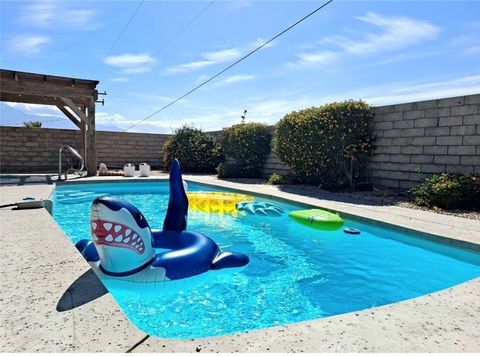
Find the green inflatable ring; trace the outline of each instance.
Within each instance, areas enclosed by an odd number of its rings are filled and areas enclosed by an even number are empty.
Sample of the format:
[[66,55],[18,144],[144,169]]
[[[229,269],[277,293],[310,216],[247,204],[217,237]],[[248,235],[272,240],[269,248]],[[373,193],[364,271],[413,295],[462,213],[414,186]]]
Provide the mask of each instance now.
[[305,210],[301,210],[293,211],[289,213],[289,217],[293,220],[301,224],[311,227],[324,230],[334,230],[340,228],[343,224],[343,219],[338,215],[334,213],[320,209],[309,209]]

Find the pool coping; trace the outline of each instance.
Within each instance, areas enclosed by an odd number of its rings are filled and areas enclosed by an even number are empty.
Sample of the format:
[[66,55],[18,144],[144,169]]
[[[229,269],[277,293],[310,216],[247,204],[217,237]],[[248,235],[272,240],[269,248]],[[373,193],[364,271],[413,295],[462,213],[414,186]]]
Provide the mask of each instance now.
[[[98,320],[90,315],[93,310],[100,315],[105,310],[115,317],[111,322],[108,318],[101,320],[102,328],[115,330],[107,337],[97,340],[94,348],[83,343],[74,347],[67,345],[50,345],[45,337],[55,338],[48,333],[38,342],[48,343],[39,348],[45,351],[107,351],[125,351],[129,349],[140,352],[163,351],[171,352],[218,351],[228,352],[243,351],[253,352],[258,351],[344,351],[480,351],[480,323],[474,315],[480,311],[480,277],[460,285],[417,298],[366,310],[282,326],[255,330],[245,333],[190,340],[178,340],[147,337],[127,320],[110,295],[106,295],[68,313],[80,315],[85,339],[96,339],[87,330],[98,328]],[[52,225],[53,220],[46,212],[32,211],[22,212],[23,217],[15,222],[20,230],[27,220],[33,218],[38,222],[50,225],[53,235],[62,236],[63,258],[71,259],[75,266],[88,270],[88,266],[59,228]],[[185,180],[224,188],[250,192],[267,197],[279,198],[274,188],[262,186],[252,190],[253,185],[220,181],[212,177],[184,175]],[[337,211],[344,211],[338,207],[346,207],[351,214],[353,204],[326,202],[320,199],[280,192],[280,198]],[[166,176],[146,178],[96,177],[74,180],[61,184],[129,181],[166,180]],[[462,240],[462,234],[454,234],[442,225],[435,230],[435,224],[427,218],[428,225],[423,220],[423,231],[431,238],[437,236],[430,231],[447,231],[449,242],[457,243]],[[27,345],[19,348],[0,344],[0,351],[36,351]],[[53,277],[68,284],[73,280],[59,269]],[[112,337],[124,339],[115,348],[106,341]],[[61,325],[52,324],[52,317],[43,320],[53,332]],[[48,198],[55,186],[42,190],[43,198]],[[408,334],[407,341],[400,337],[402,331],[413,330]],[[476,240],[466,239],[467,245],[479,245]],[[457,222],[461,226],[466,219],[453,217]],[[446,320],[441,317],[444,313],[452,316]],[[6,212],[1,211],[0,217],[5,220]],[[377,213],[383,216],[389,214],[382,210]],[[410,225],[413,219],[403,216]],[[53,295],[53,301],[57,301],[59,295]],[[22,329],[23,337],[29,334]],[[403,218],[395,217],[396,223]],[[370,210],[364,218],[369,219]],[[398,226],[405,227],[405,221]]]

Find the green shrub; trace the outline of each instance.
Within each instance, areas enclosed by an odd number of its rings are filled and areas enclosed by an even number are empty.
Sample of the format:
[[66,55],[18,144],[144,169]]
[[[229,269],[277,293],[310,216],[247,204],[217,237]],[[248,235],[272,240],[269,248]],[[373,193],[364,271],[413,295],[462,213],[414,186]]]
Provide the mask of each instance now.
[[224,163],[220,163],[216,169],[218,177],[221,178],[226,178],[227,176],[225,170],[226,172],[226,169]]
[[216,168],[222,159],[221,150],[214,137],[202,131],[202,130],[187,126],[184,126],[174,131],[174,135],[165,142],[162,148],[162,155],[166,170],[170,167],[173,159],[179,159],[183,172],[192,173],[215,173]]
[[267,125],[259,123],[243,123],[225,129],[221,132],[220,139],[220,144],[227,161],[222,168],[224,177],[235,177],[256,178],[261,177],[263,165],[270,151],[271,133]]
[[268,184],[275,185],[280,185],[284,183],[284,177],[278,174],[274,173],[269,177],[268,182]]
[[444,209],[467,208],[472,208],[480,205],[480,176],[471,174],[451,174],[443,173],[430,177],[409,191],[414,196],[414,202],[418,205],[422,205],[432,207],[436,207]]
[[285,163],[296,174],[296,178],[304,183],[320,184],[326,188],[335,189],[347,187],[354,188],[360,179],[364,178],[367,164],[374,149],[373,145],[374,137],[372,133],[373,114],[370,107],[362,101],[349,101],[327,104],[320,107],[314,107],[290,113],[285,116],[277,123],[274,138],[274,151],[279,159]]
[[238,167],[232,164],[220,163],[217,168],[218,178],[230,178],[239,177],[241,176]]

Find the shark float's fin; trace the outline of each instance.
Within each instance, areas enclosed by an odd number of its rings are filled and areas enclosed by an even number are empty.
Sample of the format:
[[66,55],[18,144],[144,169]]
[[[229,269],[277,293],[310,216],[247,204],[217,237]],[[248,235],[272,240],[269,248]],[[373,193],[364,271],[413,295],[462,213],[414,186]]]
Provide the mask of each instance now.
[[240,267],[244,266],[249,263],[249,258],[245,255],[240,253],[230,252],[220,252],[212,262],[211,269],[213,270],[217,270],[225,268]]
[[100,258],[97,250],[95,246],[94,242],[88,239],[82,239],[75,244],[76,247],[87,261],[88,262],[95,262],[99,261]]
[[175,231],[180,232],[186,230],[187,225],[188,203],[188,199],[185,192],[181,172],[179,161],[176,158],[172,163],[170,174],[170,191],[168,207],[163,227],[164,230]]

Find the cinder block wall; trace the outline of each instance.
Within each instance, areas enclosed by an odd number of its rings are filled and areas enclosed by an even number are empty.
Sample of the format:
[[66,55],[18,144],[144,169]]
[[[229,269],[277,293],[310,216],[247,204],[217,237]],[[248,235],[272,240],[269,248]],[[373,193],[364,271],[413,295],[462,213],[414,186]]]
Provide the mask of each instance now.
[[[76,130],[68,130],[37,128],[9,127],[0,127],[0,172],[4,173],[43,172],[56,172],[58,168],[58,157],[59,149],[62,145],[67,144],[78,150],[80,149],[80,132]],[[97,163],[104,162],[109,167],[122,167],[125,163],[130,162],[137,165],[142,162],[147,162],[154,168],[158,169],[162,167],[160,151],[163,143],[170,135],[97,131],[96,135]]]
[[138,167],[140,163],[145,162],[149,164],[152,168],[157,169],[163,168],[163,163],[161,153],[160,154],[163,144],[170,135],[166,134],[153,134],[137,133],[117,132],[99,131],[96,136],[97,158],[97,163],[103,162],[112,167],[122,167],[129,162],[134,164]]
[[376,149],[370,165],[375,185],[383,187],[398,189],[409,189],[419,181],[432,174],[444,172],[455,173],[480,173],[480,95],[472,95],[458,97],[378,107],[375,108],[375,121]]
[[7,173],[42,172],[56,172],[58,169],[58,160],[59,150],[62,145],[67,144],[76,149],[80,149],[80,132],[73,130],[62,130],[38,128],[8,127],[0,127],[0,173]]

